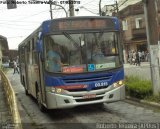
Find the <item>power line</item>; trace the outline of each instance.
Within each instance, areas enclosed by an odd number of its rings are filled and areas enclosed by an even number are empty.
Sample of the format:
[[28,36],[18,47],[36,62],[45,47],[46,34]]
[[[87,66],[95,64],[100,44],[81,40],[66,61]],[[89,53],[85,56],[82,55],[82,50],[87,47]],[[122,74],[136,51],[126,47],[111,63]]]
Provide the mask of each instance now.
[[16,38],[20,38],[27,37],[29,35],[24,35],[22,36],[17,36],[11,37],[7,37],[7,39]]
[[28,30],[34,30],[32,29],[20,28],[14,27],[8,26],[10,27],[5,26],[1,26],[1,27],[9,29],[19,29],[26,30],[30,31]]
[[33,14],[29,16],[27,16],[16,20],[21,20],[32,17],[38,15],[42,13],[48,12],[48,10],[44,10],[46,11],[42,11],[35,14]]
[[120,7],[125,4],[128,0],[125,0],[122,4],[117,7]]
[[[0,21],[5,21],[4,23],[9,22],[16,22],[29,23],[41,23],[38,21],[23,21],[11,20],[3,20],[1,19]],[[0,23],[1,23],[2,22],[0,22]]]
[[[33,26],[33,23],[32,25],[30,24],[31,25],[27,24],[23,25],[19,24],[15,24],[5,23],[0,23],[0,25],[5,25],[18,26]],[[36,22],[36,24],[37,24],[37,23]]]

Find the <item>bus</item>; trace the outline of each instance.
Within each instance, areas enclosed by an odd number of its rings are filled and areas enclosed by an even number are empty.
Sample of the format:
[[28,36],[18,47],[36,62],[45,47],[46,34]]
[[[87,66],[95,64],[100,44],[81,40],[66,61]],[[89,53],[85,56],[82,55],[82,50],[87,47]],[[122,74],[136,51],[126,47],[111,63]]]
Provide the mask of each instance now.
[[21,82],[24,87],[26,95],[31,95],[36,99],[40,110],[43,111],[46,109],[54,109],[71,108],[76,106],[93,104],[98,105],[123,100],[125,97],[124,72],[123,62],[122,45],[120,41],[120,29],[118,20],[116,17],[102,16],[85,16],[83,17],[78,17],[60,18],[51,20],[47,20],[42,23],[39,28],[38,28],[23,41],[18,45],[19,56],[20,78]]

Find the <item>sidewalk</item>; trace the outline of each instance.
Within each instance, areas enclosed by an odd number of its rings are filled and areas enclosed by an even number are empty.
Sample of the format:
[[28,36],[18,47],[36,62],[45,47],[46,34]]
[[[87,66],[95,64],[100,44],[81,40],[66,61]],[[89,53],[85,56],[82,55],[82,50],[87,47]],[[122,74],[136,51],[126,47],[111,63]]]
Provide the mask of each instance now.
[[5,95],[4,90],[1,83],[1,79],[0,81],[0,129],[7,124],[11,124],[12,122],[11,113],[10,115],[9,109]]
[[146,67],[144,66],[149,67],[150,67],[150,66],[149,62],[141,62],[140,66],[132,65],[128,64],[130,63],[124,64],[124,68],[125,68],[138,67],[136,68],[141,67]]

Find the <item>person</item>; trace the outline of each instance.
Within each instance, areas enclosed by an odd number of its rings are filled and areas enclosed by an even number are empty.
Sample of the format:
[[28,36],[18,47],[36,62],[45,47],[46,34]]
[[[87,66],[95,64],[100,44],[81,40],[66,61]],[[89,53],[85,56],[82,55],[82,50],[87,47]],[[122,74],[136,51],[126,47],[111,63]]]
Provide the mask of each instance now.
[[57,52],[58,49],[56,45],[52,46],[54,47],[50,47],[48,52],[47,55],[48,60],[47,65],[48,63],[48,68],[49,72],[60,72],[61,70],[61,66],[62,66],[60,54]]
[[131,66],[132,62],[132,59],[133,55],[132,51],[129,51],[128,54],[128,61],[130,64]]
[[136,57],[136,53],[137,52],[133,51],[132,62],[133,65],[135,65]]
[[142,51],[142,61],[145,61],[145,53],[146,52]]
[[145,58],[146,62],[149,62],[149,55],[150,57],[148,50],[146,53],[146,57]]
[[141,51],[139,49],[138,54],[140,63],[143,59],[143,56]]
[[136,67],[137,65],[140,66],[140,57],[139,52],[136,52]]
[[13,62],[14,73],[13,74],[17,73],[16,72],[16,70],[19,75],[19,71],[17,65],[17,63],[14,59]]

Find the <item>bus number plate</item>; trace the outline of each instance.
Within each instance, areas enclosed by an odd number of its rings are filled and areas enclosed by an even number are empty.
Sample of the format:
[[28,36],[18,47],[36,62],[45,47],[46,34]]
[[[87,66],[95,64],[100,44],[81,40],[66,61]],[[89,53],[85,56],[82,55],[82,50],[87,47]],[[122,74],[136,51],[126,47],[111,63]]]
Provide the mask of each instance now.
[[87,94],[83,96],[84,99],[95,98],[96,96],[96,94]]

